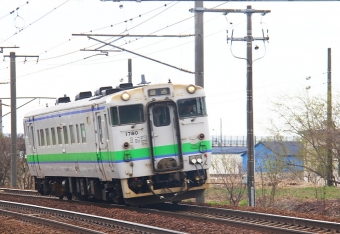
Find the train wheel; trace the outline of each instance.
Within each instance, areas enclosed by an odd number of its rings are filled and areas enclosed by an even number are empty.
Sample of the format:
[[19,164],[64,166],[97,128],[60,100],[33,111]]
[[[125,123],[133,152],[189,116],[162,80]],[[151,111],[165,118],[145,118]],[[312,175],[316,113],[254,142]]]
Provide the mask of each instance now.
[[57,197],[61,200],[63,200],[64,196],[59,196]]

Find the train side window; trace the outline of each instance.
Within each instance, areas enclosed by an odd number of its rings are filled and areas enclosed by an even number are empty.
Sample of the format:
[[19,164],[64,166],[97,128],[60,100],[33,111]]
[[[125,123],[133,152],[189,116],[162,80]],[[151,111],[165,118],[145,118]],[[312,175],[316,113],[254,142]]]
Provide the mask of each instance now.
[[49,146],[50,146],[50,138],[49,129],[47,128],[45,129],[46,139],[46,145]]
[[28,141],[30,146],[32,146],[32,141],[31,137],[30,128],[31,127],[27,126],[26,135],[27,133],[26,137],[27,135]]
[[66,126],[63,126],[64,139],[64,143],[67,144],[69,143],[68,133],[67,128]]
[[82,143],[86,143],[86,136],[85,125],[84,124],[80,124],[81,134]]
[[104,127],[106,130],[106,138],[109,139],[109,133],[107,120],[107,116],[108,115],[104,114],[105,126]]
[[43,129],[40,129],[40,136],[41,140],[40,138],[41,142],[41,146],[45,146],[45,142],[44,133]]
[[55,128],[51,128],[52,141],[52,145],[56,145],[57,144],[56,141]]
[[30,137],[32,140],[32,144],[34,148],[35,146],[34,135],[33,126],[31,126],[30,129],[31,129],[30,133]]
[[75,144],[75,140],[74,127],[73,125],[69,125],[70,134],[71,144]]
[[61,127],[57,127],[58,142],[59,145],[62,145],[63,144],[62,139],[62,133],[61,129],[62,131]]
[[79,132],[79,127],[77,123],[76,126],[76,130],[77,142],[80,143]]
[[103,144],[103,134],[102,129],[101,116],[98,116],[97,119],[98,123],[98,127],[99,135],[100,143]]
[[37,129],[37,136],[38,142],[38,146],[41,146],[40,139],[39,129],[38,131]]

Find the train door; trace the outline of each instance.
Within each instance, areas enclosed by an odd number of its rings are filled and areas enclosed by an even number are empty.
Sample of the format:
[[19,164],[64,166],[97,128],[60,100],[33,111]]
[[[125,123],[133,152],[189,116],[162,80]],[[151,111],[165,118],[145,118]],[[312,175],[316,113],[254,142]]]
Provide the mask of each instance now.
[[32,156],[32,160],[31,165],[34,169],[36,171],[37,177],[42,177],[42,173],[40,165],[39,156],[37,150],[37,141],[35,138],[34,133],[35,129],[33,123],[27,123],[27,134],[30,146],[27,153],[31,154]]
[[183,168],[183,161],[181,141],[178,123],[177,107],[175,103],[171,101],[166,102],[158,103],[152,103],[148,106],[149,124],[149,133],[151,141],[151,149],[152,163],[154,172],[171,171],[175,170],[179,170]]
[[101,171],[103,178],[106,178],[105,172],[103,164],[103,158],[105,153],[107,153],[108,147],[108,143],[106,137],[106,130],[104,129],[105,125],[105,121],[103,121],[103,118],[100,112],[96,112],[95,115],[95,131],[96,135],[95,139],[96,143],[97,161],[100,172]]

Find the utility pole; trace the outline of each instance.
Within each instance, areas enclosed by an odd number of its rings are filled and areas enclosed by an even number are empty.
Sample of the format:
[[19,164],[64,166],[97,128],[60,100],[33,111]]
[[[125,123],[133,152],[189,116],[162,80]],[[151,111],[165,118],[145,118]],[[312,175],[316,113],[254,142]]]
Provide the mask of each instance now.
[[132,83],[132,63],[131,59],[128,59],[128,83]]
[[22,56],[15,55],[15,52],[10,52],[9,56],[5,55],[4,57],[10,57],[10,73],[11,105],[11,187],[13,188],[17,188],[17,161],[16,163],[17,157],[17,126],[16,107],[16,63],[15,61],[16,57],[35,57],[39,58],[39,56],[26,56],[20,55]]
[[0,134],[1,136],[3,134],[2,125],[3,127],[2,122],[2,101],[0,98]]
[[233,41],[247,41],[247,59],[246,57],[247,65],[247,153],[248,157],[247,170],[247,177],[248,199],[248,206],[255,206],[255,194],[254,161],[254,141],[253,118],[253,95],[252,72],[252,66],[253,62],[252,57],[252,41],[256,40],[260,40],[264,41],[269,39],[268,37],[254,38],[252,35],[252,22],[251,17],[253,13],[260,13],[264,15],[271,12],[270,10],[253,10],[249,4],[245,10],[241,9],[210,9],[200,8],[190,9],[191,12],[217,12],[226,14],[231,13],[243,13],[247,15],[247,36],[243,38],[234,38],[232,37],[227,39]]
[[[204,88],[204,39],[203,18],[203,12],[196,11],[195,14],[195,84]],[[203,6],[203,1],[195,1],[195,9],[204,9]]]
[[332,181],[333,175],[333,161],[331,145],[331,139],[333,130],[332,115],[332,96],[331,75],[331,48],[328,48],[328,55],[327,84],[327,184],[328,186],[332,186],[334,185]]

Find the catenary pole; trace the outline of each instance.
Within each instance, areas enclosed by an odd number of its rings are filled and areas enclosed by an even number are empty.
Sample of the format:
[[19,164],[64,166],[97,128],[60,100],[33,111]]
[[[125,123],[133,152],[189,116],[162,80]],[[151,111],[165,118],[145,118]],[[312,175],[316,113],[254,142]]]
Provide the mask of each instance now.
[[16,189],[17,185],[17,152],[16,147],[17,149],[17,134],[16,113],[16,75],[15,52],[10,52],[10,87],[11,93],[10,91],[11,101],[11,187]]
[[[203,18],[203,12],[195,12],[195,84],[204,88],[204,43],[203,39],[204,39]],[[205,197],[203,192],[202,195],[196,198],[196,202],[199,203],[204,203],[205,201]],[[203,1],[195,1],[195,8],[203,8]]]
[[3,57],[10,57],[10,88],[11,110],[11,187],[13,188],[17,188],[17,134],[17,127],[16,98],[17,100],[16,93],[16,57],[35,57],[39,58],[39,56],[21,55],[16,55],[15,52],[10,52],[10,56],[6,55]]
[[332,99],[331,70],[331,48],[328,48],[328,59],[327,80],[327,135],[328,133],[327,140],[327,185],[329,186],[333,186],[333,159],[331,146],[332,128],[333,130],[332,117]]

